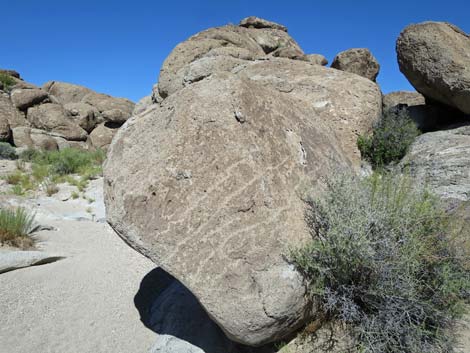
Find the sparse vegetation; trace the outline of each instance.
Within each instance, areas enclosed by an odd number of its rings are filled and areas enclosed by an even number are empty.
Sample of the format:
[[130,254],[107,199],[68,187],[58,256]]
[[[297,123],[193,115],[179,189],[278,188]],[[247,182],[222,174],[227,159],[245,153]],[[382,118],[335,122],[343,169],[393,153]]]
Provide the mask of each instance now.
[[2,84],[3,88],[3,90],[9,92],[11,88],[15,83],[15,80],[9,75],[5,73],[0,73],[0,83]]
[[[78,191],[83,192],[86,188],[90,179],[91,180],[102,173],[101,165],[106,155],[101,150],[90,152],[70,148],[57,151],[41,151],[30,149],[25,151],[21,154],[17,164],[17,170],[5,177],[6,181],[13,186],[12,192],[17,195],[22,195],[31,190],[35,190],[42,186],[46,193],[50,196],[58,191],[57,184],[66,182],[77,187]],[[27,173],[26,162],[31,164],[30,172]]]
[[460,248],[466,244],[458,239],[461,235],[449,230],[449,222],[440,208],[438,200],[424,189],[416,187],[405,177],[383,176],[376,174],[368,179],[358,180],[352,177],[340,177],[328,182],[328,190],[323,199],[307,201],[308,209],[306,220],[311,230],[312,240],[304,247],[292,250],[291,257],[307,282],[312,303],[317,303],[320,316],[331,322],[339,322],[344,325],[357,345],[352,351],[364,353],[380,352],[385,353],[435,353],[451,352],[454,343],[452,333],[456,320],[462,313],[462,304],[470,297],[470,277],[468,253]]
[[34,239],[30,236],[35,226],[35,216],[32,215],[23,208],[9,209],[11,208],[0,208],[0,243],[3,245],[8,245],[18,247],[25,249],[33,247]]
[[368,136],[359,136],[357,144],[363,158],[369,161],[375,169],[380,168],[397,161],[404,157],[404,156],[415,139],[420,133],[414,121],[409,116],[405,109],[393,110],[384,111],[384,114],[374,127],[372,135]]
[[13,160],[17,158],[17,155],[15,149],[9,144],[5,142],[0,142],[0,158],[2,159],[6,159]]

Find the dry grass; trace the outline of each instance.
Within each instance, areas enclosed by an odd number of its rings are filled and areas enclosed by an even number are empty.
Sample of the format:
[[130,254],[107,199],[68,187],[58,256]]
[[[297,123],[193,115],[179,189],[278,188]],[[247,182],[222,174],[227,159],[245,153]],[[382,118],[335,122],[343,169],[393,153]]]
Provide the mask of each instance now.
[[0,244],[17,247],[23,249],[28,249],[34,247],[34,239],[30,236],[35,226],[35,216],[31,214],[23,208],[2,208],[0,211]]

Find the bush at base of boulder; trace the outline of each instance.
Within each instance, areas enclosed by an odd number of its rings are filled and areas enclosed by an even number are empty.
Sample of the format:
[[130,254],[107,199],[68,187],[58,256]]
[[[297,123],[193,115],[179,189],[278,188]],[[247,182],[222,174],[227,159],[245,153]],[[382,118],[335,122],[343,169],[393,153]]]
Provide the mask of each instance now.
[[306,214],[312,237],[311,243],[292,252],[292,258],[309,283],[309,293],[313,302],[318,303],[324,320],[338,320],[346,326],[361,352],[408,353],[437,353],[453,351],[455,330],[458,318],[463,315],[463,305],[470,292],[470,275],[468,258],[461,255],[461,236],[456,237],[447,225],[447,221],[438,199],[421,187],[413,185],[410,178],[375,175],[365,181],[343,174],[329,181],[327,193],[321,198],[308,201],[309,208]]

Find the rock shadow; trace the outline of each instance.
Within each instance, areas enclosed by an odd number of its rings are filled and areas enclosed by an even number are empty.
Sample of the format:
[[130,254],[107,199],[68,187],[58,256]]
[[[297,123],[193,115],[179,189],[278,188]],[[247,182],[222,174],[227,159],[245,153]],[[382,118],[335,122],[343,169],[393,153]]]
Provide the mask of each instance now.
[[145,326],[159,335],[152,352],[170,352],[185,345],[185,352],[199,352],[198,348],[206,353],[271,353],[276,351],[273,345],[264,346],[256,348],[245,346],[229,340],[216,323],[212,321],[196,298],[184,285],[162,269],[157,267],[144,277],[134,298],[134,303],[140,314],[141,320]]

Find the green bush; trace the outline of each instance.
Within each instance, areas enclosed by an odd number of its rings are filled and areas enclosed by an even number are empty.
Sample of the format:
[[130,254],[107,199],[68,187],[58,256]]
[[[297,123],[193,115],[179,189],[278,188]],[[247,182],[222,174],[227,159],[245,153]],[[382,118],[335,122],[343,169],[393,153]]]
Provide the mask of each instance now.
[[0,243],[23,248],[28,248],[32,246],[34,242],[30,235],[35,227],[35,216],[32,215],[23,208],[9,209],[11,208],[2,208],[0,211]]
[[454,241],[450,241],[444,215],[436,198],[423,189],[416,188],[407,178],[375,175],[365,180],[357,180],[352,177],[340,177],[328,182],[328,190],[323,199],[307,201],[308,208],[306,219],[311,231],[312,240],[302,248],[292,250],[291,255],[293,262],[306,279],[313,304],[317,303],[320,316],[344,324],[353,339],[357,344],[356,351],[364,353],[423,353],[451,352],[453,344],[452,329],[457,319],[462,313],[462,304],[470,295],[470,282],[468,265],[459,254]]
[[9,144],[4,142],[0,142],[0,158],[2,159],[6,159],[13,160],[17,158],[16,150]]
[[4,73],[0,73],[0,82],[3,87],[4,92],[5,91],[9,91],[14,84],[16,83],[14,79],[9,75]]
[[384,111],[384,114],[374,127],[372,135],[368,136],[359,136],[357,141],[358,147],[361,153],[362,157],[370,162],[374,168],[379,168],[400,160],[406,153],[409,147],[420,133],[414,121],[412,121],[405,109],[392,110]]

